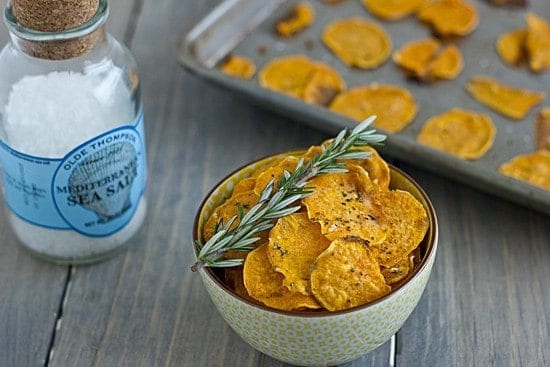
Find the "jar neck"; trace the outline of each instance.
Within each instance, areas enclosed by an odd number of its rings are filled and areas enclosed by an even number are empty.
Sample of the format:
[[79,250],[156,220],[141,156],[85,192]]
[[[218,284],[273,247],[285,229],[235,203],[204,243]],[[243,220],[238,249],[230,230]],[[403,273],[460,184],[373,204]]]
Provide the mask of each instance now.
[[96,14],[88,21],[78,27],[56,32],[48,32],[35,30],[24,26],[19,23],[14,15],[12,7],[9,1],[4,12],[4,20],[9,30],[12,43],[23,52],[34,57],[52,60],[63,60],[81,56],[89,52],[95,45],[104,41],[105,37],[104,25],[108,16],[109,10],[107,0],[100,0]]

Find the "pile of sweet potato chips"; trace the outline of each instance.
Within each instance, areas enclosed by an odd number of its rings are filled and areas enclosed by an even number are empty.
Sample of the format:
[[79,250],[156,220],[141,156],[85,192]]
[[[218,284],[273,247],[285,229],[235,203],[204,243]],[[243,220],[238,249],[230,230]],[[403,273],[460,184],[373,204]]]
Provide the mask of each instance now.
[[[420,259],[419,246],[430,226],[425,207],[409,192],[390,188],[390,171],[388,165],[372,147],[363,147],[372,154],[366,160],[346,161],[348,172],[320,175],[310,180],[307,185],[313,189],[312,194],[301,201],[299,211],[278,219],[271,229],[260,234],[258,245],[252,252],[231,253],[225,256],[245,258],[243,266],[227,269],[225,273],[226,281],[240,296],[279,310],[343,310],[368,303],[387,294],[409,276]],[[208,240],[213,234],[213,230],[219,221],[226,222],[240,210],[245,212],[259,200],[259,194],[270,180],[278,180],[287,171],[293,171],[300,158],[309,159],[321,151],[321,146],[314,146],[304,153],[289,155],[259,170],[238,183],[231,197],[214,210],[203,229],[203,240]]]

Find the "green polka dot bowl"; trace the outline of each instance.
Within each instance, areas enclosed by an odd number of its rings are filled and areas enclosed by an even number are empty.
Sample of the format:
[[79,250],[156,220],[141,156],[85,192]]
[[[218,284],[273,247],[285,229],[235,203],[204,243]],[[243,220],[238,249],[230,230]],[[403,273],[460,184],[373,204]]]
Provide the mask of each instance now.
[[[230,286],[225,283],[223,273],[219,269],[206,267],[200,270],[201,278],[212,301],[227,324],[247,343],[255,349],[280,361],[299,366],[328,366],[342,364],[358,358],[385,343],[398,331],[417,305],[426,286],[436,256],[438,241],[438,225],[435,211],[426,193],[412,178],[398,168],[390,165],[391,181],[390,188],[408,191],[422,203],[428,215],[430,226],[420,246],[421,259],[411,276],[385,296],[367,304],[343,311],[280,311],[255,303],[236,294]],[[251,175],[255,170],[280,158],[279,155],[265,158],[252,163],[236,171],[221,181],[210,193],[203,202],[195,219],[193,232],[194,240],[198,238],[204,224],[214,209],[228,198],[237,182]]]

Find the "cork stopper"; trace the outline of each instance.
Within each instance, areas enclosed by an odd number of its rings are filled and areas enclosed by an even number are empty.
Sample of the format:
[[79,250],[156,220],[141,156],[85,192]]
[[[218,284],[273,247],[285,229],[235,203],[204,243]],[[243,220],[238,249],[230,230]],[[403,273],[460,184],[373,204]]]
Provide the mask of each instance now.
[[[68,31],[84,24],[94,17],[98,10],[99,0],[10,0],[13,14],[19,24],[29,29],[51,33]],[[96,31],[78,38],[52,41],[41,41],[23,42],[20,46],[24,52],[36,57],[55,60],[68,59],[82,55],[91,50],[103,31],[101,27]]]

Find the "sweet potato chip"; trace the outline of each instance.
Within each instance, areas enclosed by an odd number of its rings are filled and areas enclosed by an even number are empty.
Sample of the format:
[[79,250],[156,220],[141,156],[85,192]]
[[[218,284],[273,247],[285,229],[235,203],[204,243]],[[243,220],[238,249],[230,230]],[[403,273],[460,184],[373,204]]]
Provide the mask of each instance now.
[[375,23],[367,21],[359,17],[353,17],[348,19],[336,20],[326,26],[322,34],[322,40],[325,44],[344,64],[364,69],[372,69],[377,67],[387,59],[391,52],[392,45],[390,36],[386,32],[381,26]]
[[381,193],[381,202],[384,214],[389,224],[390,229],[386,238],[382,243],[372,244],[371,247],[377,258],[379,264],[385,267],[393,267],[407,257],[420,243],[424,237],[429,226],[429,221],[425,210],[422,204],[407,191],[397,190],[392,190]]
[[255,184],[254,191],[257,195],[261,195],[262,192],[268,183],[272,180],[274,180],[274,190],[277,190],[278,186],[278,182],[283,176],[285,171],[292,172],[294,171],[299,161],[299,158],[295,156],[287,156],[276,164],[266,169],[257,176]]
[[535,145],[536,149],[545,149],[550,150],[550,107],[548,107],[540,110],[536,117],[535,122],[534,131],[535,141]]
[[[241,207],[244,213],[245,213],[258,202],[259,196],[252,191],[247,191],[233,196],[228,199],[221,205],[216,208],[206,222],[203,229],[203,239],[205,242],[213,236],[217,225],[220,220],[225,224],[234,216],[238,214],[239,206]],[[237,219],[233,224],[232,229],[240,222]],[[263,237],[267,238],[267,233],[262,233]]]
[[540,17],[533,13],[527,13],[525,17],[528,29],[525,41],[525,48],[527,52],[529,65],[532,71],[538,72],[544,70],[550,69],[550,22]]
[[370,180],[365,170],[357,165],[348,165],[348,172],[342,173],[327,174],[315,177],[308,182],[308,186],[314,188],[313,193],[301,201],[306,207],[310,219],[321,224],[322,233],[332,240],[340,237],[351,236],[359,237],[371,243],[380,243],[385,239],[388,229],[378,197],[379,188]]
[[470,34],[477,26],[479,22],[479,17],[477,9],[471,4],[465,1],[459,0],[436,0],[421,8],[417,13],[418,17],[421,21],[430,24],[435,33],[441,36],[464,36]]
[[547,190],[550,190],[550,150],[541,149],[529,154],[520,155],[503,164],[499,168],[499,172],[503,174]]
[[434,58],[428,66],[427,77],[429,79],[445,79],[449,80],[454,79],[460,74],[464,66],[462,55],[459,49],[454,45],[450,44],[442,48],[441,52]]
[[408,72],[414,77],[424,81],[432,81],[438,79],[454,79],[463,70],[463,61],[461,52],[457,47],[451,44],[444,46],[437,40],[433,38],[427,38],[410,42],[406,44],[393,54],[393,58],[395,63]]
[[311,285],[313,294],[320,304],[330,311],[343,310],[364,304],[379,298],[390,292],[391,288],[386,283],[376,259],[364,242],[359,239],[347,238],[341,238],[333,241],[330,245],[315,261],[311,275]]
[[314,297],[290,291],[283,284],[283,275],[273,269],[268,257],[268,244],[264,244],[249,253],[244,263],[243,270],[243,281],[247,291],[250,296],[270,307],[288,311],[307,308],[312,309],[320,308],[320,306]]
[[224,269],[225,279],[226,284],[231,288],[234,289],[236,294],[244,298],[251,300],[254,300],[248,293],[244,284],[243,275],[243,270],[242,265],[238,267],[231,267]]
[[496,132],[496,128],[489,116],[471,111],[456,108],[449,111],[431,118],[427,120],[417,137],[417,142],[448,153],[463,159],[475,160],[481,157],[492,147]]
[[253,190],[256,184],[256,178],[252,177],[248,177],[243,179],[236,183],[234,188],[232,192],[232,196],[234,196],[243,192],[249,191]]
[[385,279],[387,285],[392,285],[396,284],[406,278],[410,271],[415,266],[412,260],[408,255],[396,264],[390,267],[381,267],[381,272]]
[[303,90],[303,99],[307,102],[314,104],[325,106],[331,102],[337,94],[345,90],[346,86],[344,81],[340,75],[336,70],[321,63],[317,63],[315,72]]
[[535,106],[544,100],[544,93],[513,87],[502,83],[493,78],[485,76],[473,76],[466,85],[466,89],[476,100],[503,115],[518,120],[524,118],[527,113]]
[[363,5],[367,8],[367,10],[377,17],[387,20],[396,20],[401,19],[414,13],[427,1],[424,0],[362,0]]
[[501,58],[504,61],[508,64],[514,66],[519,66],[525,61],[526,57],[524,45],[527,34],[527,28],[522,28],[520,29],[516,29],[502,34],[497,40],[495,45],[497,53]]
[[407,126],[414,118],[417,112],[417,106],[413,96],[410,92],[399,86],[374,83],[368,86],[359,86],[342,93],[337,96],[330,105],[331,110],[358,121],[362,121],[366,118],[376,114],[377,118],[372,125],[392,133],[399,132]]
[[243,56],[231,55],[222,63],[220,67],[221,71],[229,75],[245,79],[251,79],[254,75],[256,71],[256,67],[253,61],[248,58]]
[[302,2],[295,5],[291,10],[284,18],[278,21],[275,27],[278,35],[285,37],[289,37],[294,35],[302,31],[313,23],[315,18],[315,12],[313,8],[308,2]]
[[336,70],[324,63],[320,62],[316,62],[302,55],[292,55],[275,59],[271,61],[260,71],[259,78],[259,82],[262,86],[306,101],[306,102],[323,105],[329,102],[333,96],[344,90],[346,86],[345,82]]
[[404,45],[392,55],[394,62],[404,69],[412,74],[413,76],[423,78],[427,74],[428,66],[437,54],[441,46],[440,42],[434,38],[428,38],[424,39],[412,41]]
[[327,238],[322,235],[320,225],[309,220],[307,213],[295,213],[279,219],[271,231],[269,236],[268,257],[275,270],[284,275],[283,284],[291,291],[297,292],[307,295],[311,295],[310,278],[311,267],[317,256],[329,246],[330,242]]
[[385,189],[389,189],[390,177],[390,171],[389,167],[387,163],[372,146],[364,146],[362,147],[356,147],[357,149],[366,151],[372,154],[367,159],[358,161],[351,161],[347,164],[359,164],[367,172],[370,179],[373,183],[377,184],[380,188]]

